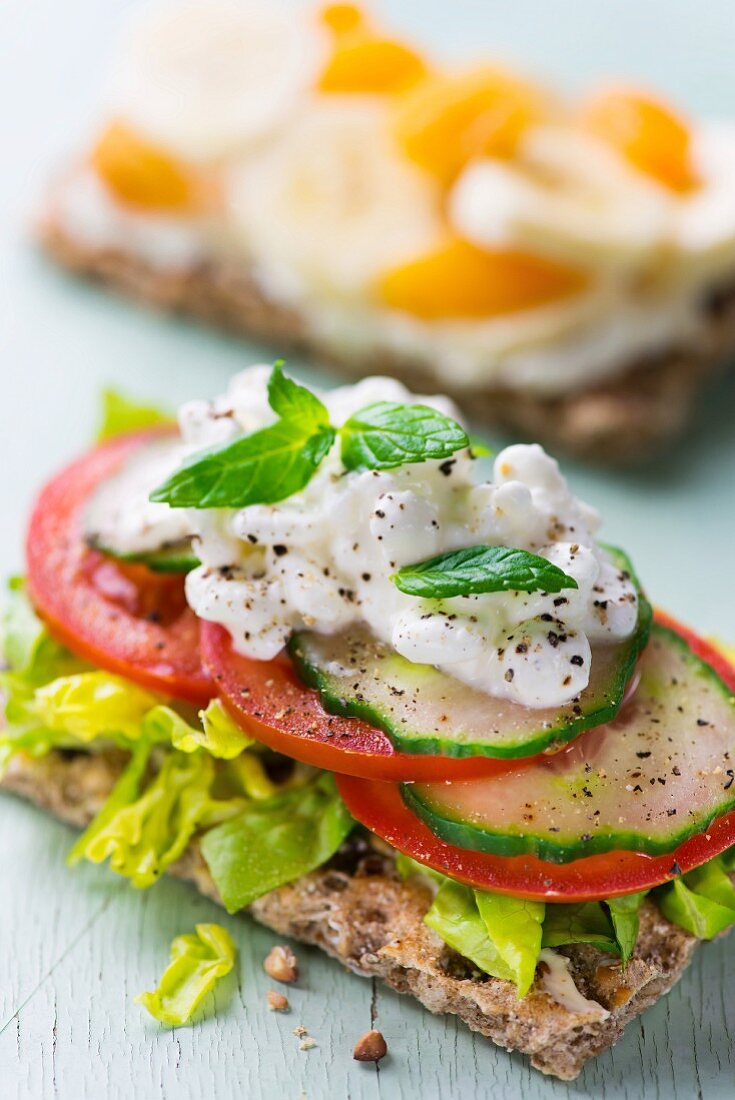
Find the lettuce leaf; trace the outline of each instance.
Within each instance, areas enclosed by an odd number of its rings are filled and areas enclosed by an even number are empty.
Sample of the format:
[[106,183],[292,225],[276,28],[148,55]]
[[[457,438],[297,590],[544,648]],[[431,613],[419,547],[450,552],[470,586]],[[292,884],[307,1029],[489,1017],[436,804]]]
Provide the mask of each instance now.
[[732,846],[724,852],[718,857],[725,871],[730,872],[735,871],[735,846]]
[[396,852],[395,859],[396,869],[402,879],[406,879],[414,875],[423,876],[431,882],[440,885],[447,880],[447,876],[415,860],[401,852]]
[[220,700],[214,699],[198,714],[202,725],[196,726],[188,722],[177,712],[166,706],[158,706],[145,717],[144,729],[157,740],[170,742],[174,748],[187,753],[192,753],[202,748],[215,758],[232,759],[254,744],[254,740],[238,727],[230,717]]
[[2,647],[4,660],[10,668],[20,673],[26,673],[36,660],[38,651],[44,640],[46,632],[43,624],[34,611],[27,596],[23,577],[13,577],[8,582],[6,599],[2,619]]
[[101,420],[96,437],[97,442],[102,442],[121,434],[143,429],[165,423],[173,423],[175,418],[154,406],[137,403],[129,399],[117,391],[108,388],[102,391],[102,401]]
[[143,791],[142,783],[151,752],[150,742],[143,741],[134,752],[131,760],[100,813],[74,845],[68,857],[68,864],[73,865],[83,859],[100,864],[109,858],[112,870],[128,878],[135,887],[145,888],[153,884],[167,868],[180,857],[197,831],[219,824],[244,809],[245,800],[241,798],[215,799],[211,792],[215,777],[214,759],[203,753],[185,754],[174,751],[167,753],[156,775]]
[[545,907],[543,903],[530,902],[470,888],[445,877],[424,920],[447,944],[487,974],[515,983],[519,996],[524,996],[532,985],[541,944],[541,930]]
[[602,903],[548,904],[526,901],[468,887],[399,854],[396,866],[403,878],[413,874],[425,874],[440,887],[424,920],[447,944],[486,973],[515,983],[520,997],[527,993],[533,983],[540,950],[575,943],[589,943],[603,950],[620,954],[625,966],[634,948],[638,933],[638,910],[645,894],[636,894]]
[[608,900],[605,904],[608,908],[623,966],[626,966],[635,948],[639,932],[639,908],[647,893],[643,891],[638,893],[626,895]]
[[[52,639],[30,603],[22,577],[11,580],[2,621],[3,656],[9,668],[0,674],[0,686],[5,696],[5,726],[0,732],[0,772],[14,753],[22,751],[38,758],[56,748],[95,748],[113,744],[128,750],[141,740],[171,745],[189,754],[203,749],[213,757],[232,760],[256,743],[237,727],[219,700],[214,700],[199,714],[200,724],[191,722],[155,695],[125,678],[90,667]],[[238,786],[252,797],[267,797],[279,789],[270,783],[259,761],[243,759]]]
[[440,887],[431,907],[424,918],[424,922],[437,933],[444,942],[483,971],[496,977],[512,981],[514,976],[511,967],[506,964],[490,938],[477,906],[474,891],[469,887],[447,878]]
[[524,997],[533,983],[538,956],[541,946],[545,909],[544,903],[529,901],[483,891],[474,890],[475,902],[489,938],[512,976],[511,980],[516,984],[519,997]]
[[7,592],[0,624],[0,633],[2,637],[2,656],[9,671],[2,676],[10,676],[10,684],[22,684],[26,692],[54,678],[86,670],[89,666],[77,658],[50,636],[45,626],[34,610],[27,593],[26,583],[23,577],[12,577],[7,584]]
[[660,909],[666,918],[701,939],[710,939],[735,923],[735,889],[728,874],[730,851],[691,871],[656,892],[656,899]]
[[181,1026],[191,1023],[193,1015],[203,999],[213,988],[217,981],[232,970],[236,959],[236,947],[229,933],[218,924],[196,924],[196,933],[177,936],[172,943],[170,963],[163,975],[156,990],[139,994],[134,1001],[143,1005],[154,1018],[169,1026]]
[[555,947],[577,943],[590,943],[605,950],[617,950],[617,945],[611,920],[599,902],[589,902],[576,904],[550,904],[547,908],[543,932],[543,947]]
[[322,773],[309,783],[248,805],[234,818],[204,834],[201,843],[201,851],[228,912],[234,912],[248,905],[262,895],[317,868],[327,861],[341,845],[354,824],[337,791],[333,776],[329,773]]
[[123,745],[138,741],[143,735],[143,718],[158,702],[156,696],[128,680],[108,672],[96,671],[58,678],[35,690],[32,707],[42,726],[55,733],[64,734],[82,744],[86,744],[100,737],[108,737]]

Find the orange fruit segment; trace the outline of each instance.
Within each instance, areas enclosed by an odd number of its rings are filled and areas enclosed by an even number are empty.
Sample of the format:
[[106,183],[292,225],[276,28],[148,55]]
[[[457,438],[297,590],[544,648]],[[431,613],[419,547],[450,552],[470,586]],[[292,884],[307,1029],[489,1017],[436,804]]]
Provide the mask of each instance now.
[[200,173],[142,138],[122,122],[114,120],[101,135],[91,153],[92,167],[121,201],[143,208],[182,213],[199,211],[205,204],[207,188]]
[[321,92],[351,94],[383,94],[397,92],[419,79],[426,73],[426,65],[420,55],[410,47],[394,39],[356,32],[338,39],[318,82],[318,87]]
[[503,248],[488,250],[480,249],[460,238],[451,238],[433,252],[415,258],[386,272],[379,278],[376,291],[384,305],[426,320],[470,318],[475,319],[496,317],[538,307],[580,292],[588,285],[587,276],[578,270],[520,250]]
[[396,108],[395,132],[402,147],[409,158],[448,185],[470,159],[480,156],[511,157],[525,129],[548,114],[542,90],[496,67],[478,67],[460,73],[429,75],[402,97]]
[[691,162],[691,133],[686,121],[663,102],[645,92],[623,89],[613,89],[596,96],[583,111],[583,124],[598,137],[617,148],[638,170],[653,177],[665,186],[676,192],[686,192],[696,188],[699,182]]
[[362,8],[355,4],[347,3],[326,4],[318,13],[319,21],[330,31],[335,35],[341,35],[363,29],[368,25],[368,18]]

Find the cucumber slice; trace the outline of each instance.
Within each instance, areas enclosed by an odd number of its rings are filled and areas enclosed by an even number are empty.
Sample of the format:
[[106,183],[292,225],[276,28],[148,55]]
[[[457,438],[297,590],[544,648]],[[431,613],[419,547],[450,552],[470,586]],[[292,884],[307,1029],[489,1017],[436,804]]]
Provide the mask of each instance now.
[[145,565],[154,572],[165,573],[187,573],[199,565],[199,559],[192,553],[190,541],[183,541],[177,544],[166,546],[158,550],[147,553],[135,553],[121,554],[117,553],[111,548],[98,545],[94,548],[107,555],[121,561]]
[[[452,757],[485,756],[510,759],[529,756],[564,744],[585,730],[609,721],[617,714],[640,653],[650,634],[651,608],[639,590],[639,612],[636,632],[619,645],[597,647],[593,652],[589,685],[575,700],[559,708],[529,708],[487,695],[428,665],[415,664],[396,654],[390,647],[376,640],[369,632],[353,629],[340,635],[295,634],[288,650],[303,680],[319,692],[323,707],[330,713],[360,718],[385,731],[397,750],[411,754],[443,755]],[[619,565],[632,573],[629,561],[620,551],[610,551]]]
[[156,572],[187,573],[199,563],[192,552],[186,512],[150,502],[148,498],[151,491],[180,463],[183,452],[180,439],[173,435],[144,442],[113,476],[103,482],[91,496],[84,514],[85,540],[90,547],[121,561],[144,564]]
[[715,819],[735,809],[735,697],[713,669],[694,654],[682,637],[657,623],[640,664],[641,680],[636,693],[615,721],[591,731],[561,753],[512,768],[500,777],[444,783],[402,784],[404,802],[441,838],[462,848],[508,856],[530,853],[548,861],[563,863],[586,856],[620,849],[658,855],[672,851],[694,834],[702,833]]

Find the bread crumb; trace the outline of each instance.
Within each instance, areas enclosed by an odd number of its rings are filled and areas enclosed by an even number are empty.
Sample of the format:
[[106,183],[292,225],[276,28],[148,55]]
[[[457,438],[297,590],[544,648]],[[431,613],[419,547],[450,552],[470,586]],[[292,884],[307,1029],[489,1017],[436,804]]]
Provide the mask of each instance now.
[[271,990],[267,991],[267,1003],[270,1011],[285,1012],[290,1011],[290,1003],[287,997],[281,993]]
[[307,1029],[303,1025],[299,1025],[293,1029],[293,1034],[300,1038],[308,1034]]
[[361,1037],[356,1044],[353,1051],[353,1059],[368,1062],[377,1062],[387,1054],[387,1045],[384,1037],[380,1031],[374,1030],[370,1030]]
[[316,1047],[317,1045],[316,1041],[310,1037],[302,1039],[299,1045],[299,1051],[307,1051]]
[[274,946],[264,961],[264,969],[268,976],[277,981],[287,983],[294,983],[298,977],[298,960],[289,946],[285,945]]

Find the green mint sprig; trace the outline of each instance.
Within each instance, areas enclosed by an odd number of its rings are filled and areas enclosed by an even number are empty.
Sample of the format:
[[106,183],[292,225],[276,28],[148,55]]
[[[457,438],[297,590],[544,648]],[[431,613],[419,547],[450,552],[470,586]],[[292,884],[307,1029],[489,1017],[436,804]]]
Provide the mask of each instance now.
[[480,545],[449,552],[418,563],[402,567],[391,578],[398,589],[411,596],[436,599],[504,591],[531,591],[558,592],[566,588],[577,589],[577,582],[548,560],[523,550],[499,546],[484,546]]
[[469,438],[463,428],[455,421],[433,408],[419,404],[410,405],[380,401],[366,406],[347,420],[341,430],[341,460],[348,471],[364,469],[387,469],[432,459],[444,459],[461,449],[469,446]]
[[[329,422],[328,410],[315,394],[284,375],[281,360],[275,364],[268,382],[268,402],[279,419],[273,424],[245,436],[194,455],[151,494],[150,499],[173,507],[212,508],[242,508],[253,504],[274,504],[299,492],[309,483],[334,443],[338,432]],[[469,445],[469,438],[457,422],[428,406],[377,401],[354,414],[340,430],[342,462],[347,470],[385,470],[406,464],[446,458]]]
[[207,508],[240,507],[258,503],[275,503],[296,493],[306,486],[333,444],[336,432],[329,423],[328,410],[315,395],[284,375],[280,361],[274,365],[268,384],[269,405],[281,418],[273,424],[223,445],[218,445],[193,456],[151,494],[150,499],[177,507]]

